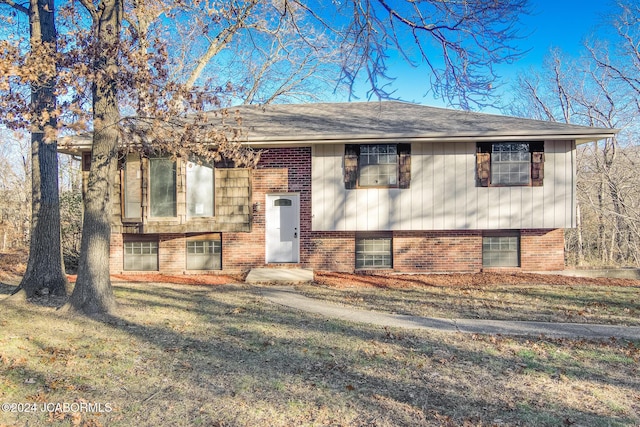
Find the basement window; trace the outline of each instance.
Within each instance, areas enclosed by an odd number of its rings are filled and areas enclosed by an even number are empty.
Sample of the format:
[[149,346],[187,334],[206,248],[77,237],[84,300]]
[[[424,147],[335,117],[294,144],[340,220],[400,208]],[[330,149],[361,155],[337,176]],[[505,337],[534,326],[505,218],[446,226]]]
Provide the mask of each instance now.
[[482,259],[483,267],[520,267],[520,237],[519,233],[507,233],[509,234],[489,235],[483,236],[482,253]]
[[148,241],[124,241],[124,270],[129,271],[158,271],[158,240]]
[[187,237],[186,248],[186,264],[187,270],[222,270],[222,243],[220,234],[208,234],[196,236]]
[[392,250],[392,241],[391,237],[362,237],[360,238],[356,238],[356,269],[379,268],[392,268],[393,261]]

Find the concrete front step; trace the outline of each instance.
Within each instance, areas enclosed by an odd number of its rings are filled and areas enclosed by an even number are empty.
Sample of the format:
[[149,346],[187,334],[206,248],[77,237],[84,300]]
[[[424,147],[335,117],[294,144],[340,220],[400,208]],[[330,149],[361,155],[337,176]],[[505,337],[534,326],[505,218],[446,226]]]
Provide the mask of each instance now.
[[250,271],[245,280],[246,283],[253,284],[267,283],[282,284],[289,284],[304,283],[313,281],[313,269],[291,268],[255,268]]

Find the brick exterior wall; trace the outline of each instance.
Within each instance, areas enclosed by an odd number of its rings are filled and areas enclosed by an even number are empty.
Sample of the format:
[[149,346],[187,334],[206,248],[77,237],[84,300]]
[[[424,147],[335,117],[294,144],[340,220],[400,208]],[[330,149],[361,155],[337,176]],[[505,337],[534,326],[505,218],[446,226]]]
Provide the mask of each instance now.
[[[222,263],[224,272],[238,272],[265,266],[265,196],[270,193],[298,193],[300,197],[300,263],[295,266],[320,270],[350,272],[355,270],[355,232],[320,232],[311,230],[311,148],[307,147],[269,149],[262,154],[258,167],[252,172],[251,205],[252,222],[250,232],[222,232]],[[446,231],[397,231],[392,233],[394,272],[482,272],[482,230]],[[564,231],[560,229],[546,230],[527,229],[521,231],[521,266],[518,270],[529,271],[560,270],[564,269]],[[184,234],[158,234],[160,272],[171,274],[196,274],[199,272],[186,270],[186,239]],[[116,274],[123,271],[123,236],[113,233],[111,248],[111,271]]]
[[[265,265],[265,217],[266,209],[265,202],[267,193],[300,193],[300,260],[309,259],[310,249],[311,217],[311,147],[305,147],[268,149],[262,154],[257,168],[253,171],[252,188],[252,199],[253,219],[251,233],[223,233],[223,269],[233,271],[242,271]],[[309,266],[304,262],[295,266]]]
[[123,239],[123,235],[119,233],[113,233],[112,231],[110,238],[110,272],[113,274],[120,274],[123,269],[123,258],[124,254]]
[[307,242],[307,247],[308,257],[303,259],[303,266],[319,270],[346,272],[350,272],[354,270],[355,262],[355,232],[311,232]]
[[417,272],[476,272],[482,269],[482,231],[430,231],[428,232],[393,232],[394,269],[398,271]]
[[556,271],[564,269],[564,229],[526,229],[521,231],[521,269],[525,271]]
[[158,265],[159,271],[174,274],[184,273],[186,269],[186,239],[184,234],[160,234],[158,237]]

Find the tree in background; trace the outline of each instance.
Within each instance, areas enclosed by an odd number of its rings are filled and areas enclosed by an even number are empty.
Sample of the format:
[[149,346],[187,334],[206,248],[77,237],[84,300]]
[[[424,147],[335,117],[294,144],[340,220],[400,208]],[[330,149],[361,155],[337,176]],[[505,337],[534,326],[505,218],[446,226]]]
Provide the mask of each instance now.
[[[24,56],[19,43],[2,42],[3,54],[0,60],[0,92],[3,96],[3,101],[0,105],[0,115],[6,125],[13,129],[28,128],[31,135],[31,175],[32,179],[31,202],[32,207],[29,258],[26,272],[18,288],[24,290],[28,298],[40,293],[66,295],[68,282],[64,271],[60,239],[60,224],[58,180],[57,135],[57,117],[59,113],[55,91],[57,74],[57,37],[53,0],[31,0],[26,7],[11,0],[0,0],[0,4],[8,5],[14,11],[27,17],[29,22],[29,42],[28,53]],[[29,94],[20,90],[20,86],[30,86]]]
[[5,138],[0,148],[0,252],[7,252],[15,250],[23,250],[28,248],[30,231],[31,207],[31,164],[29,154],[30,141],[17,131],[5,133]]
[[638,46],[640,42],[640,4],[632,0],[619,0],[614,2],[618,13],[609,18],[606,27],[606,31],[613,30],[615,42],[610,47],[604,43],[594,43],[587,45],[587,49],[596,66],[607,70],[614,79],[628,88],[629,95],[634,101],[638,112],[640,112],[640,50]]
[[172,17],[166,30],[170,34],[181,34],[169,46],[177,72],[186,75],[188,84],[198,84],[202,76],[213,75],[227,79],[233,88],[235,99],[247,103],[268,103],[277,98],[288,101],[307,101],[316,99],[330,88],[345,89],[352,94],[361,87],[368,88],[367,97],[383,99],[393,97],[392,84],[395,78],[389,71],[389,63],[405,62],[425,69],[424,89],[452,104],[467,109],[491,103],[492,88],[496,85],[497,77],[493,68],[496,64],[509,63],[520,56],[514,42],[519,38],[517,28],[518,18],[528,12],[527,0],[510,0],[501,2],[478,0],[461,2],[448,0],[396,1],[376,0],[309,3],[297,0],[246,1],[215,1],[187,0],[172,9]]
[[572,257],[571,262],[579,265],[585,263],[601,265],[640,265],[640,179],[635,172],[640,156],[637,140],[639,131],[638,110],[640,103],[640,81],[637,76],[640,71],[640,58],[637,48],[640,37],[640,7],[629,2],[617,2],[618,14],[612,18],[614,23],[605,28],[615,28],[614,40],[609,44],[596,40],[587,42],[584,56],[574,59],[568,58],[556,50],[551,52],[542,73],[531,72],[521,76],[515,89],[516,99],[510,113],[527,117],[585,125],[621,129],[619,135],[614,138],[578,147],[577,228],[566,232],[566,249]]

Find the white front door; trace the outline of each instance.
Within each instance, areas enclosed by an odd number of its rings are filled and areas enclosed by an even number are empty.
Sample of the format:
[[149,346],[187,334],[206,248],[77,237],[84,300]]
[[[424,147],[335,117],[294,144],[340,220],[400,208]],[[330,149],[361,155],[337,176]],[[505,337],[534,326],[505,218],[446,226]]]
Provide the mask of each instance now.
[[266,197],[266,217],[265,222],[266,234],[265,238],[266,250],[266,263],[295,263],[299,262],[300,218],[299,194],[268,194]]

